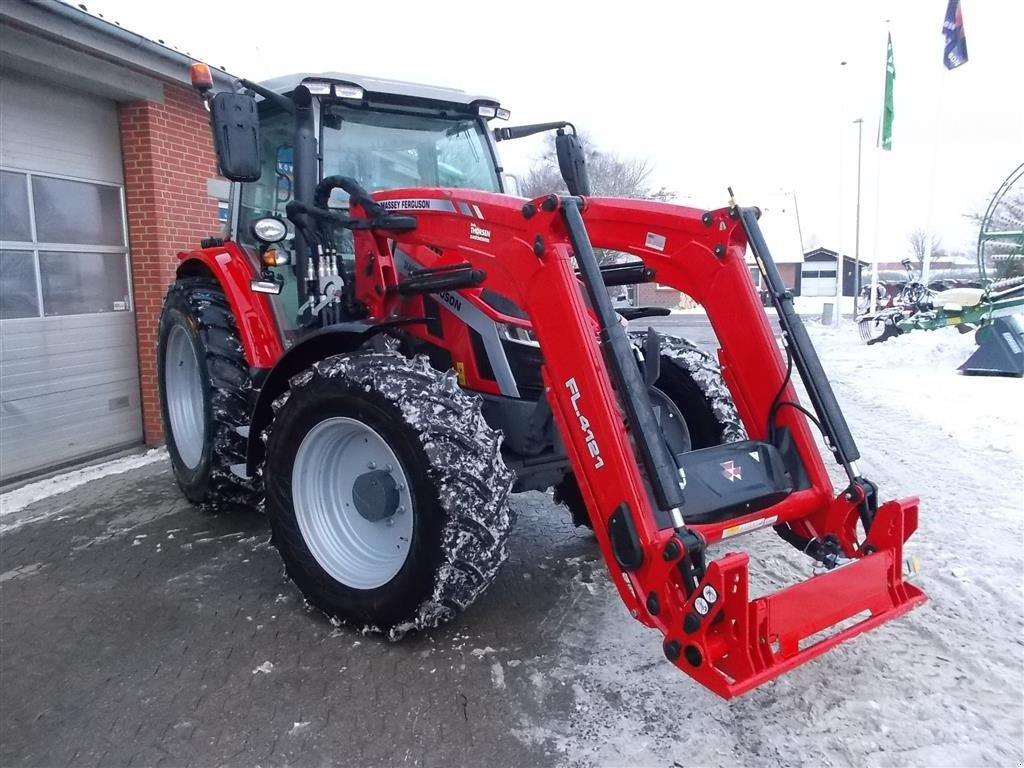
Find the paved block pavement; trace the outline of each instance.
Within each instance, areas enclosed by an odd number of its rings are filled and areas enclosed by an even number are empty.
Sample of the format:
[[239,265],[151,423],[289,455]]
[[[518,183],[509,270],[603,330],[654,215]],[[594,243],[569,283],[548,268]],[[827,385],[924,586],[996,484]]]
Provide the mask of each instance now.
[[514,498],[520,514],[511,559],[487,594],[468,613],[442,629],[394,645],[335,626],[309,608],[285,577],[262,515],[208,516],[191,507],[178,493],[166,460],[36,503],[17,518],[45,509],[56,514],[0,535],[0,764],[6,766],[371,765],[545,765],[556,757],[544,743],[529,743],[512,733],[527,711],[541,719],[573,704],[567,682],[545,680],[561,626],[574,610],[571,590],[583,590],[593,568],[604,568],[589,532],[576,532],[546,494],[532,493]]
[[[261,513],[209,516],[189,505],[178,492],[166,460],[47,498],[12,516],[15,524],[44,514],[47,518],[0,533],[0,766],[419,765],[537,766],[565,762],[567,745],[543,725],[559,722],[563,733],[579,714],[577,671],[594,656],[588,622],[635,624],[616,600],[591,533],[571,527],[566,511],[541,492],[513,496],[519,519],[511,542],[512,556],[488,592],[469,612],[441,629],[392,644],[333,625],[306,605],[284,574]],[[689,336],[707,349],[715,345],[706,318],[656,318],[658,330]],[[644,634],[645,648],[670,675],[677,674],[661,659],[657,637]],[[601,697],[617,708],[618,691],[602,689]],[[631,653],[629,642],[613,653]]]

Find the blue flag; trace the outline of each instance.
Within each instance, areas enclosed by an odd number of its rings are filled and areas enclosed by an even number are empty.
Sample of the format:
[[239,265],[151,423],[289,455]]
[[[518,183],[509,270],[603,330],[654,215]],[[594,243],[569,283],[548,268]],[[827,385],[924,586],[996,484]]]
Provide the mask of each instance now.
[[947,69],[954,69],[968,61],[968,54],[961,10],[959,0],[948,0],[948,4],[945,19],[943,25],[943,33],[945,37],[944,62]]

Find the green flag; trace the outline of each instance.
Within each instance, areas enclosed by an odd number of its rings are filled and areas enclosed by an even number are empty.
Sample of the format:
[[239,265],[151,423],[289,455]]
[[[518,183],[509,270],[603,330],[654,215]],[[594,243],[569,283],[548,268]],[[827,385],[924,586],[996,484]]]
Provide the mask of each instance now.
[[892,131],[894,116],[893,96],[895,76],[895,72],[891,33],[888,36],[884,100],[879,139],[879,146],[884,150],[889,151],[892,147]]

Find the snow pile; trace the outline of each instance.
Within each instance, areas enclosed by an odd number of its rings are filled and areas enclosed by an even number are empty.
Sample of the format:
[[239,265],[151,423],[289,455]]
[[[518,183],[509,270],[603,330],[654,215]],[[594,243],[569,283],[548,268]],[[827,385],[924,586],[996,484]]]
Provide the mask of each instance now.
[[112,475],[120,474],[136,468],[148,465],[167,458],[166,448],[156,448],[142,454],[136,454],[93,465],[28,484],[4,494],[0,495],[0,517],[5,517],[20,511],[31,504],[49,497],[67,492],[92,481]]

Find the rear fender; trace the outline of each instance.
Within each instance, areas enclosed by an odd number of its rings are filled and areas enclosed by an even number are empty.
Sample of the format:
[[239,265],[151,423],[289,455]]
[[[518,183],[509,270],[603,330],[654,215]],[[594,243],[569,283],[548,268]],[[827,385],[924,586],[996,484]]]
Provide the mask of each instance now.
[[273,418],[272,402],[288,389],[290,378],[329,356],[355,351],[387,326],[358,323],[343,323],[334,325],[307,335],[280,358],[266,376],[264,380],[251,415],[249,429],[246,467],[248,476],[252,477],[263,461],[265,454],[265,445],[261,435]]
[[271,368],[282,356],[283,350],[275,316],[267,295],[253,292],[250,287],[251,280],[257,276],[253,266],[244,252],[236,243],[230,241],[216,247],[177,253],[181,262],[176,271],[177,277],[210,276],[217,280],[221,286],[229,302],[248,363],[253,368]]

